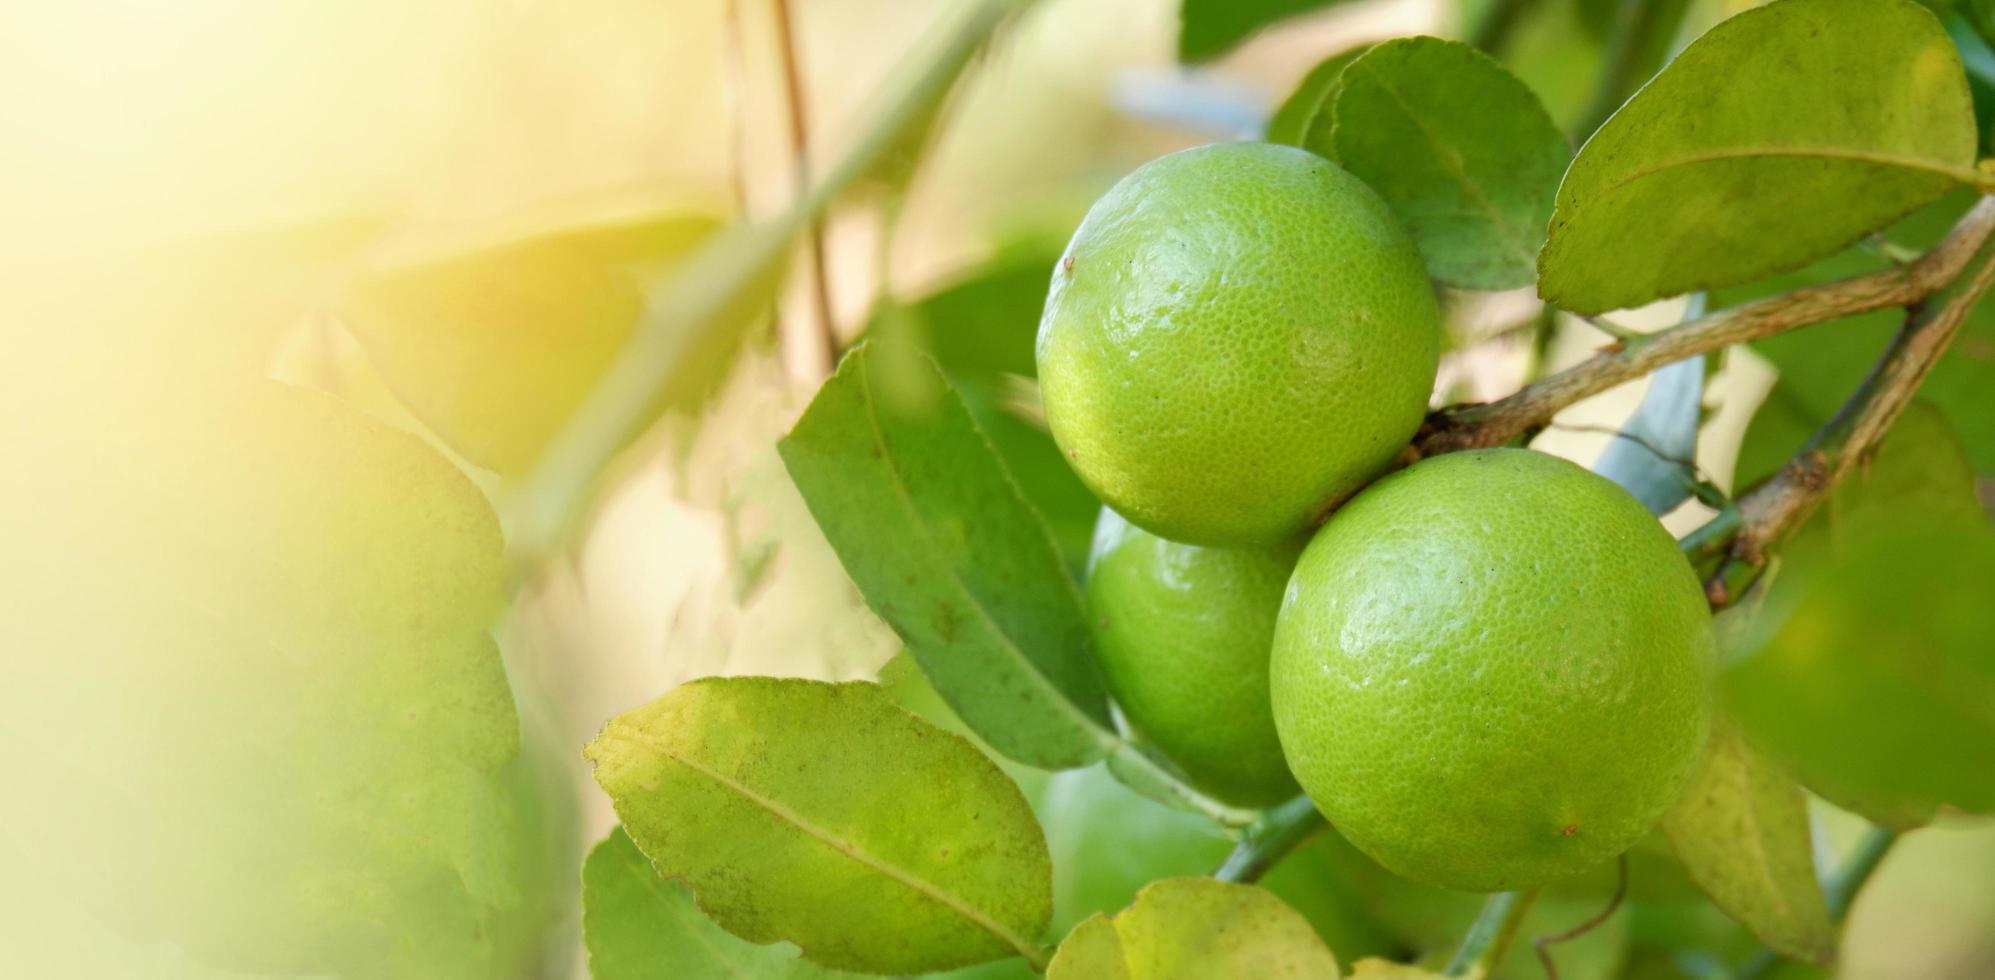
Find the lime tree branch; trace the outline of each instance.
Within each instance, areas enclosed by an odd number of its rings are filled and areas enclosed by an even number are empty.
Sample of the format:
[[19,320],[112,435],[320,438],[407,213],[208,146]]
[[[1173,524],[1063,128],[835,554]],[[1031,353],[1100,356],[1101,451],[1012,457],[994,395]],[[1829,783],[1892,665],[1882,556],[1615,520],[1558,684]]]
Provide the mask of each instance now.
[[566,542],[599,476],[625,445],[654,419],[660,398],[669,392],[684,364],[697,363],[733,346],[751,323],[752,299],[767,291],[796,237],[809,229],[834,199],[928,126],[961,72],[1001,22],[1033,0],[980,0],[924,38],[888,79],[877,110],[842,157],[823,171],[790,210],[757,224],[737,224],[717,235],[670,277],[649,292],[644,319],[606,373],[546,451],[504,509],[515,580],[524,580]]
[[[1995,242],[1984,239],[1961,275],[1914,306],[1869,375],[1838,411],[1780,471],[1738,499],[1736,525],[1723,561],[1705,586],[1714,606],[1731,602],[1764,564],[1772,547],[1802,523],[1839,480],[1872,454],[1961,329],[1973,309],[1995,283]],[[1986,200],[1974,213],[1988,209]]]
[[1556,413],[1581,400],[1650,373],[1675,361],[1847,315],[1921,304],[1956,281],[1995,233],[1995,199],[1984,198],[1935,246],[1913,263],[1835,282],[1799,289],[1709,314],[1636,340],[1617,343],[1581,364],[1544,378],[1496,402],[1448,407],[1431,415],[1413,445],[1418,456],[1499,445],[1548,423]]

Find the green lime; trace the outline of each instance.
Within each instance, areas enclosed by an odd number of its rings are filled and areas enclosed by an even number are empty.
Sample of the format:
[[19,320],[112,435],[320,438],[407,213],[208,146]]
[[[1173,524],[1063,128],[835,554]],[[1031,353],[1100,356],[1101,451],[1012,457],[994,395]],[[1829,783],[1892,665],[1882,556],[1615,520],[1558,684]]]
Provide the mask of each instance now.
[[1284,761],[1270,709],[1268,677],[1270,651],[1283,590],[1300,549],[1300,543],[1253,549],[1210,548],[1170,542],[1133,526],[1105,507],[1098,520],[1086,587],[1095,636],[1095,652],[1104,679],[1122,713],[1138,734],[1169,757],[1197,787],[1219,798],[1243,805],[1266,805],[1294,796],[1299,790]]
[[1709,726],[1714,649],[1708,608],[1694,574],[1663,527],[1620,487],[1569,462],[1530,450],[1498,449],[1438,456],[1381,479],[1337,511],[1305,550],[1286,593],[1276,632],[1271,683],[1274,713],[1290,766],[1317,806],[1352,843],[1392,871],[1433,885],[1476,891],[1524,889],[1586,871],[1640,841],[1680,793],[1699,759]]
[[1385,203],[1363,183],[1324,158],[1289,147],[1254,142],[1204,146],[1160,157],[1129,174],[1093,205],[1055,269],[1037,340],[1037,367],[1048,427],[1077,473],[1100,498],[1137,525],[1172,540],[1213,545],[1271,544],[1293,535],[1389,464],[1421,423],[1437,366],[1439,336],[1437,306],[1419,254]]

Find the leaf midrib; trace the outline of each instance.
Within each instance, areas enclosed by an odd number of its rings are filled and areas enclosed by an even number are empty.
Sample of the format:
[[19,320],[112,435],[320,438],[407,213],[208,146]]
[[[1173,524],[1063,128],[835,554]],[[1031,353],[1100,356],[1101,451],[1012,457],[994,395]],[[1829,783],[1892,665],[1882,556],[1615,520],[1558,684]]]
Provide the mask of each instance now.
[[[1534,253],[1523,242],[1525,237],[1495,206],[1460,166],[1451,153],[1450,145],[1444,143],[1389,81],[1378,71],[1372,69],[1369,73],[1374,82],[1397,104],[1434,151],[1433,157],[1456,181],[1491,221],[1501,230],[1503,239],[1515,257],[1528,265],[1535,261]],[[1361,58],[1349,67],[1359,67],[1364,64]]]
[[1631,171],[1601,188],[1600,194],[1610,193],[1646,179],[1677,168],[1736,159],[1769,158],[1814,158],[1888,166],[1946,177],[1971,186],[1979,182],[1981,176],[1970,168],[1960,168],[1921,158],[1884,153],[1826,147],[1773,147],[1745,146],[1685,155]]
[[633,725],[623,725],[624,729],[633,739],[661,756],[711,780],[837,852],[895,881],[927,899],[943,906],[970,923],[1004,942],[1039,970],[1045,966],[1043,953],[1037,946],[987,914],[950,894],[941,887],[916,874],[877,857],[830,831],[818,826],[784,804],[723,773],[677,753],[649,737],[643,730]]
[[[998,647],[1021,666],[1028,679],[1051,698],[1063,713],[1069,715],[1105,752],[1121,741],[1080,710],[1003,629],[950,562],[935,562],[941,567],[943,579],[950,583],[998,640]],[[863,358],[857,363],[859,387],[866,417],[876,446],[880,449],[880,461],[898,498],[913,524],[925,530],[930,526],[913,502],[911,491],[896,464],[894,454],[886,441],[871,391],[868,361]]]

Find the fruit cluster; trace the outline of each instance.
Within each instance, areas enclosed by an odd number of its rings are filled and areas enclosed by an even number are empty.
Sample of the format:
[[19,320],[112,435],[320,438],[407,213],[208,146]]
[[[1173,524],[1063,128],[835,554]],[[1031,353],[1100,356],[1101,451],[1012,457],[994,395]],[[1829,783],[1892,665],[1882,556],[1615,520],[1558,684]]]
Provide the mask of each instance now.
[[1130,727],[1208,793],[1241,804],[1266,804],[1303,790],[1346,838],[1390,869],[1436,885],[1480,891],[1523,889],[1583,871],[1626,850],[1653,827],[1693,774],[1710,724],[1714,643],[1702,590],[1668,532],[1620,487],[1572,463],[1523,448],[1433,456],[1388,474],[1422,421],[1437,367],[1441,331],[1434,293],[1415,245],[1376,193],[1332,162],[1290,147],[1242,142],[1176,152],[1138,168],[1093,206],[1056,267],[1036,346],[1047,424],[1077,474],[1105,502],[1086,582],[1101,673]]

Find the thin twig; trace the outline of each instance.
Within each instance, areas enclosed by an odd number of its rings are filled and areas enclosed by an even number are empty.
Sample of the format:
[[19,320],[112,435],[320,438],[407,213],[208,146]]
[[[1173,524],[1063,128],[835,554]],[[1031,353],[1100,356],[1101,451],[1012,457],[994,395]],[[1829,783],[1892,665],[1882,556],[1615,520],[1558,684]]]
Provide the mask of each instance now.
[[662,396],[671,395],[692,367],[737,343],[762,292],[795,241],[832,201],[932,120],[935,108],[976,52],[1006,18],[1029,5],[1033,0],[980,0],[947,17],[909,53],[889,76],[853,146],[819,174],[801,201],[785,212],[754,224],[740,222],[722,231],[649,292],[644,317],[609,367],[513,494],[505,507],[509,559],[516,587],[531,579],[545,559],[567,545],[607,466],[655,415]]
[[1556,413],[1583,399],[1638,378],[1674,361],[1852,314],[1916,304],[1954,280],[1995,232],[1995,199],[1983,199],[1939,243],[1911,265],[1801,289],[1708,314],[1601,353],[1580,364],[1529,385],[1509,397],[1491,403],[1449,407],[1431,415],[1413,447],[1419,456],[1500,445],[1550,421]]
[[1269,809],[1245,830],[1239,843],[1212,877],[1218,880],[1243,883],[1255,882],[1284,857],[1328,824],[1306,795],[1298,797]]
[[[794,18],[789,0],[771,0],[775,36],[788,107],[789,137],[792,153],[794,184],[800,197],[810,184],[809,117],[801,64],[794,38]],[[811,271],[812,289],[822,348],[818,358],[818,366],[826,376],[834,369],[838,348],[837,328],[831,300],[825,250],[824,218],[821,214],[810,223],[805,236]]]
[[1548,950],[1549,946],[1569,941],[1585,934],[1601,925],[1617,911],[1626,895],[1628,880],[1628,866],[1627,857],[1624,852],[1617,859],[1617,876],[1615,890],[1606,906],[1598,913],[1573,928],[1560,933],[1533,938],[1532,946],[1549,980],[1559,980],[1559,974]]
[[1838,482],[1871,455],[1955,337],[1976,305],[1995,283],[1995,244],[1983,244],[1964,275],[1916,305],[1866,379],[1837,412],[1780,471],[1738,499],[1739,522],[1726,559],[1707,581],[1707,591],[1718,606],[1734,601],[1766,561],[1771,548],[1799,526]]

